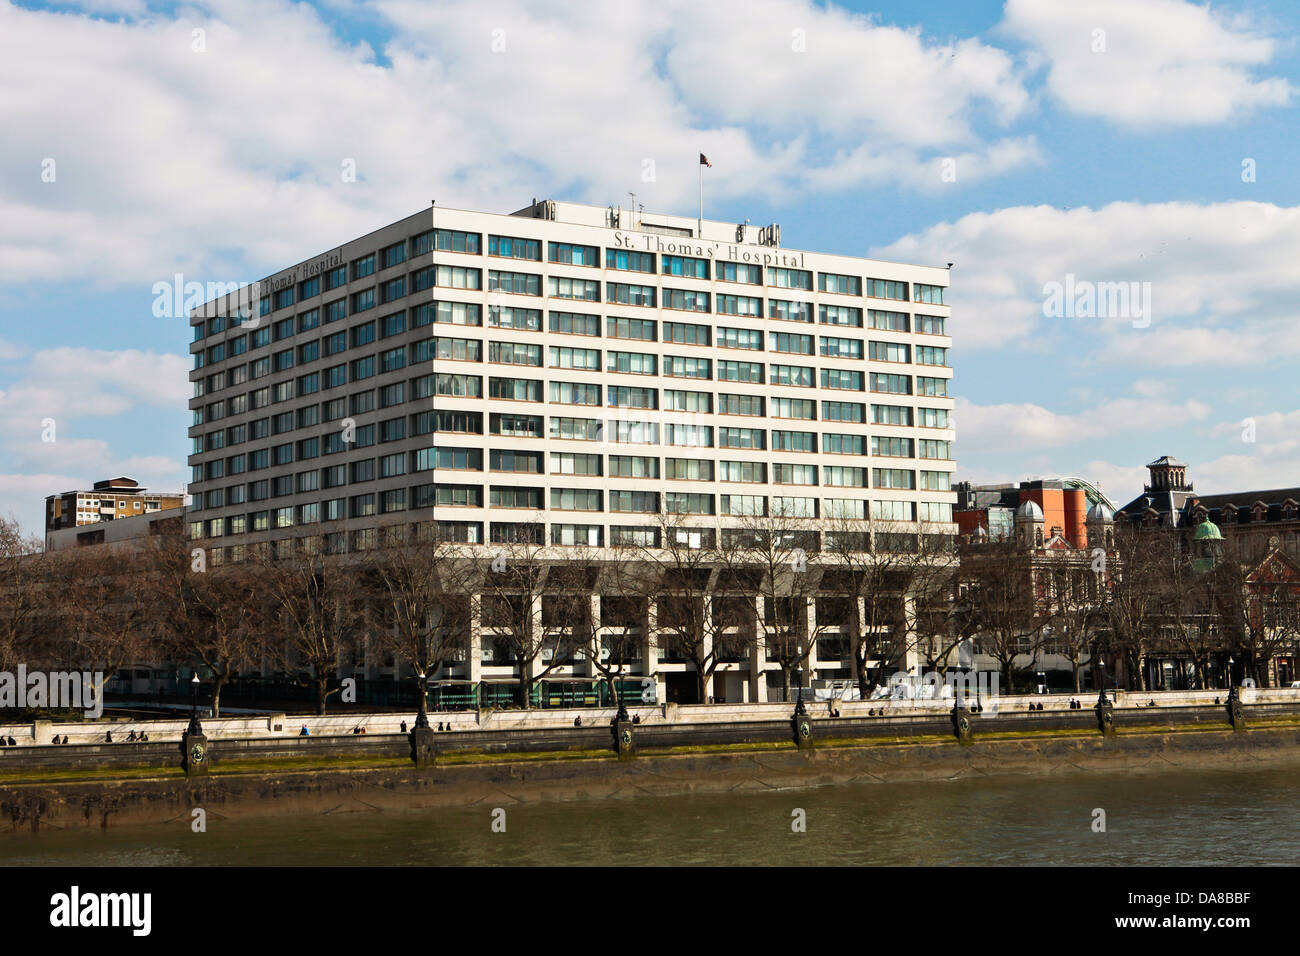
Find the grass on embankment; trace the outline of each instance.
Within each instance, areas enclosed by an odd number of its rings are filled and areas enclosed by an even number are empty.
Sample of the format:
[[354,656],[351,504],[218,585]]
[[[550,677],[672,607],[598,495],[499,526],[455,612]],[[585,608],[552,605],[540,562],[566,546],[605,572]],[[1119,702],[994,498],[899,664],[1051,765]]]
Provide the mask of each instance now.
[[[409,769],[412,763],[405,757],[350,756],[336,757],[322,756],[215,761],[208,779],[285,774]],[[105,783],[156,780],[184,780],[180,766],[167,768],[145,767],[127,768],[28,770],[0,773],[0,786],[34,786],[54,784]],[[439,754],[436,765],[443,767],[616,759],[611,749],[508,753],[470,752]],[[638,749],[638,755],[644,757],[795,752],[789,740],[744,743],[687,745]],[[890,747],[956,745],[950,734],[843,738],[829,737],[815,739],[815,747],[824,751]],[[1046,741],[1056,739],[1098,739],[1098,731],[1091,727],[1065,729],[1030,729],[975,733],[974,742]],[[1152,724],[1121,727],[1118,738],[1207,732],[1234,733],[1228,724]],[[1250,729],[1300,728],[1300,715],[1252,720]]]

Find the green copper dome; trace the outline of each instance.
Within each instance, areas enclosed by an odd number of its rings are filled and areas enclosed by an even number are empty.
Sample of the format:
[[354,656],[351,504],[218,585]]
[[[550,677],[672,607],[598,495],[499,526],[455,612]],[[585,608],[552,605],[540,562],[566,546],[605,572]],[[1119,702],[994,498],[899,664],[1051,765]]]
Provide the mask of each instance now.
[[1198,524],[1193,535],[1193,540],[1197,541],[1210,540],[1222,540],[1223,537],[1218,526],[1209,520],[1206,520]]

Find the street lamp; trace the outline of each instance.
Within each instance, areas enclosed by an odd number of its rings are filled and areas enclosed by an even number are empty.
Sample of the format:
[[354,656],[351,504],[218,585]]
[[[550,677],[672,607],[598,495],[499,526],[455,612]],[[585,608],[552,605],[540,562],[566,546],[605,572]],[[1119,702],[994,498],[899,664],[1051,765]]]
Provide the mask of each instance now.
[[415,721],[415,728],[428,728],[429,724],[427,712],[427,693],[425,681],[425,673],[421,670],[417,670],[416,674],[418,683],[419,696],[418,705],[418,710]]
[[1227,680],[1230,688],[1234,686],[1233,673],[1234,657],[1230,655],[1228,663],[1228,671]]
[[192,714],[187,733],[193,736],[200,736],[203,734],[198,713],[198,696],[200,680],[196,670],[192,677],[191,683],[193,695],[192,700]]

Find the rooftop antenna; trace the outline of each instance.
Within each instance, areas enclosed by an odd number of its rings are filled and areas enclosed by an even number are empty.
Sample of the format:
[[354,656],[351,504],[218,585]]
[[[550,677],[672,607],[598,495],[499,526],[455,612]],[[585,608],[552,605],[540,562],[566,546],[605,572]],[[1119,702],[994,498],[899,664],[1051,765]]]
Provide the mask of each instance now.
[[630,209],[633,217],[633,221],[632,225],[634,229],[638,227],[638,221],[636,215],[637,211],[636,196],[634,192],[629,191],[628,194],[631,198]]

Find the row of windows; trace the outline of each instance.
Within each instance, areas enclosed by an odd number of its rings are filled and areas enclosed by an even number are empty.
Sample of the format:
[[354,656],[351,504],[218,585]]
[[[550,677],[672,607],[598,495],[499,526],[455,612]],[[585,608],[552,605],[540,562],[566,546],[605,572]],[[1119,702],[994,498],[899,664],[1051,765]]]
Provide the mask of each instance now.
[[[550,489],[550,510],[622,514],[720,515],[734,517],[765,516],[816,519],[840,519],[941,522],[951,522],[953,504],[946,502],[923,502],[791,496],[737,495],[688,492],[609,492],[608,509],[602,507],[603,493],[599,490],[575,489]],[[436,507],[491,508],[536,511],[546,511],[544,489],[489,485],[485,496],[483,486],[428,483],[378,492],[368,492],[214,518],[191,524],[191,533],[201,537],[222,537]]]
[[[470,398],[483,397],[482,377],[438,373],[352,394],[350,401],[341,396],[318,405],[311,404],[208,435],[228,435],[232,444],[237,433],[240,441],[266,437],[258,426],[273,423],[277,433],[307,427],[402,404],[439,395]],[[948,409],[881,404],[717,393],[717,414],[762,416],[765,405],[771,417],[816,420],[831,421],[866,423],[869,409],[871,424],[940,428],[951,427]],[[192,428],[294,399],[308,394],[318,389],[318,372],[276,385],[210,402],[192,411]],[[543,381],[489,376],[488,398],[533,402],[543,402]],[[663,389],[662,410],[712,414],[715,407],[713,393]],[[588,383],[551,381],[550,402],[579,405],[599,406],[600,387]],[[612,407],[657,409],[660,399],[656,389],[606,386],[606,402]],[[602,422],[588,418],[590,430],[599,430]],[[455,412],[459,415],[478,415],[481,422],[480,412]],[[411,417],[416,421],[427,413],[421,412]]]
[[[399,242],[261,297],[258,310],[261,317],[273,313],[404,263],[410,259],[438,250],[480,255],[483,241],[480,234],[451,230],[431,230],[404,242]],[[700,279],[710,278],[743,284],[762,285],[762,266],[715,261],[711,271],[709,259],[606,249],[605,267],[612,270]],[[904,282],[830,273],[815,273],[818,292],[944,305],[944,286],[915,283]],[[481,289],[481,269],[439,264],[409,274],[411,291],[421,291],[434,285],[470,289]],[[488,254],[495,257],[541,262],[542,240],[488,235]],[[400,276],[351,295],[353,313],[406,295],[407,276]],[[595,267],[599,264],[599,247],[578,244],[549,242],[547,260],[552,263]],[[540,295],[541,275],[489,271],[489,289]],[[777,288],[813,291],[814,271],[769,267],[767,285]],[[665,290],[665,307],[707,311],[708,294],[684,290]],[[719,294],[718,312],[761,315],[761,298]],[[562,292],[552,276],[549,293],[598,301],[598,283],[570,279]],[[225,317],[215,317],[195,326],[194,341],[224,331],[233,322]],[[570,294],[575,286],[581,290],[577,295]],[[611,291],[609,302],[619,293]]]
[[[657,356],[653,354],[610,351],[606,353],[604,370],[624,374],[703,380],[725,381],[812,388],[819,381],[821,389],[907,395],[946,398],[948,379],[822,368],[819,375],[813,367],[714,360],[682,356]],[[216,421],[407,368],[407,348],[402,346],[209,402],[194,411],[193,425]],[[434,373],[406,382],[393,383],[378,389],[380,408],[439,395],[483,398],[482,374]],[[197,396],[214,393],[292,366],[292,362],[274,366],[268,359],[214,373],[195,383]],[[433,339],[415,344],[412,365],[438,358],[481,363],[482,343],[473,340]],[[489,376],[488,398],[541,402],[545,383],[536,379]],[[489,363],[539,368],[542,360],[541,346],[510,342],[488,342]],[[659,408],[659,388],[605,385],[606,403],[615,407]],[[548,358],[553,369],[600,371],[600,351],[551,346]],[[571,404],[600,405],[601,385],[590,383],[551,381],[551,401]],[[664,389],[664,409],[712,413],[712,393]],[[719,394],[719,414],[759,414],[763,397]],[[817,418],[815,400],[772,397],[770,403],[780,409],[807,408],[806,412],[773,412],[779,417]]]
[[[942,397],[948,394],[948,379],[901,374],[780,364],[608,350],[604,355],[604,371],[626,374],[802,387],[862,391]],[[439,359],[470,362],[483,362],[482,341],[437,337],[398,346],[226,399],[228,409],[220,401],[209,403],[210,415],[224,416],[359,381]],[[377,323],[368,323],[343,332],[230,367],[193,381],[194,397],[208,395],[340,354],[350,348],[374,344]],[[488,341],[488,363],[540,368],[543,364],[543,346],[531,343]],[[545,354],[550,368],[601,372],[601,350],[552,345]],[[870,342],[872,357],[878,361],[905,362],[911,355],[907,346]],[[918,346],[916,359],[929,359],[928,365],[945,356],[925,355]],[[466,392],[467,397],[482,393]]]
[[[813,388],[818,381],[822,388],[911,394],[911,376],[828,368],[784,364],[609,350],[605,352],[604,372],[739,382]],[[430,338],[364,356],[298,377],[298,394],[306,394],[442,358],[482,362],[482,342]],[[361,348],[374,343],[375,323],[354,327],[350,338],[342,332],[217,371],[194,381],[194,398],[333,357],[352,348]],[[489,363],[541,367],[544,355],[540,344],[488,341]],[[552,345],[546,353],[552,368],[601,371],[601,350]],[[909,364],[913,354],[907,345],[869,341],[869,356],[873,361]],[[946,367],[946,350],[916,348],[916,364]],[[947,394],[947,379],[921,377],[917,384],[919,394],[942,396]],[[272,386],[293,396],[293,382]],[[843,357],[838,344],[828,349]]]
[[[473,544],[484,544],[484,521],[439,520],[396,523],[375,527],[276,538],[273,544],[277,559],[299,554],[361,552],[376,549],[384,542],[407,542],[413,525],[417,538],[435,532],[440,539]],[[258,512],[234,518],[190,522],[191,538],[221,538],[255,522],[265,531],[273,525],[288,529],[297,515],[281,513]],[[717,528],[693,526],[676,531],[680,543],[695,547],[713,547],[719,539],[723,547],[748,547],[753,541],[752,532],[742,528]],[[493,543],[521,543],[542,544],[548,540],[544,521],[488,521],[488,539]],[[549,542],[557,546],[603,546],[606,540],[604,524],[551,522]],[[655,525],[609,524],[608,543],[615,547],[661,547],[661,530]],[[866,547],[869,532],[800,530],[800,545],[814,551],[833,546],[844,534],[852,547]],[[830,517],[865,518],[867,503],[848,499],[824,499],[823,515]],[[914,546],[915,532],[874,532],[877,548],[909,550]],[[770,508],[780,516],[795,511],[817,510],[815,499],[773,498]],[[211,563],[240,562],[248,558],[246,545],[208,548]],[[951,511],[938,503],[918,509],[934,516],[922,520],[948,521]],[[407,503],[419,489],[381,503],[390,511],[405,511]],[[720,513],[751,506],[731,495],[728,503],[720,506]],[[310,527],[319,520],[320,508],[307,512],[308,520],[298,523]],[[660,661],[670,659],[661,650]]]
[[[774,351],[813,355],[815,335],[677,322],[656,320],[610,316],[605,320],[606,337],[651,341],[664,342],[762,351],[768,339]],[[345,347],[350,335],[352,347],[436,323],[482,327],[482,308],[476,303],[443,302],[426,303],[410,310],[409,321],[405,309],[352,327],[348,333],[336,332],[316,342],[325,343],[326,355]],[[194,368],[202,368],[320,327],[320,310],[311,310],[252,331],[212,345],[194,355]],[[542,325],[542,310],[495,305],[488,308],[488,327],[540,332]],[[600,315],[550,310],[547,328],[556,333],[600,336]],[[863,358],[863,340],[821,335],[820,355]],[[909,361],[911,345],[871,342],[870,357],[883,361]],[[948,364],[946,347],[917,345],[917,363],[943,366]],[[889,331],[908,331],[907,313],[874,313],[869,315],[897,315],[901,321],[870,323],[871,327]],[[851,322],[829,321],[823,305],[822,323],[862,327],[860,314]],[[924,320],[937,319],[939,323],[926,326],[942,334],[942,318],[916,315],[918,331]],[[344,316],[342,312],[335,318],[326,318],[327,324]],[[300,343],[300,353],[313,343]]]
[[[490,472],[543,474],[549,461],[549,474],[599,477],[702,480],[715,481],[712,460],[666,458],[661,473],[659,457],[509,449],[489,449],[487,458]],[[441,446],[410,451],[409,469],[416,472],[434,469],[479,472],[484,471],[484,448]],[[908,469],[874,468],[873,487],[950,491],[949,472],[923,470],[918,473]],[[717,480],[767,482],[766,462],[722,462]],[[865,436],[830,434],[822,436],[822,450],[829,454],[866,455]],[[816,452],[816,434],[776,431],[774,445],[778,450]],[[380,460],[379,477],[390,477],[406,473],[407,463],[400,452]],[[878,453],[874,438],[870,446],[875,456],[916,457],[910,439],[906,448],[890,447]],[[936,447],[920,449],[922,458],[945,458],[948,452],[945,442],[936,442]],[[857,467],[853,483],[865,482],[865,469]],[[848,484],[837,470],[832,484]],[[854,466],[826,465],[830,468],[854,470]],[[231,470],[229,457],[225,465],[227,473]]]
[[[512,449],[488,450],[489,471],[516,474],[543,474],[548,460],[550,474],[594,477],[768,483],[768,463],[628,455],[608,455],[562,452],[544,452]],[[254,495],[261,486],[273,497],[433,470],[483,472],[484,450],[478,448],[439,447],[392,454],[279,477],[248,486]],[[950,491],[950,472],[890,468],[872,468],[871,487],[909,490]],[[212,461],[194,468],[195,481],[210,481],[244,473],[253,454]],[[867,487],[867,469],[858,466],[822,465],[822,484],[832,486]],[[790,465],[789,469],[812,467],[812,472],[794,471],[774,464],[772,482],[816,484],[817,466]],[[842,442],[849,442],[852,453],[863,454],[857,444],[861,436],[824,436],[823,447],[829,453],[843,452]],[[291,452],[278,456],[274,449],[265,449],[256,470],[267,467],[274,458],[277,464],[291,464]],[[784,481],[780,478],[798,475],[815,479],[811,481]],[[815,451],[815,436],[799,436],[796,446],[806,437]],[[235,485],[227,503],[238,503]]]

